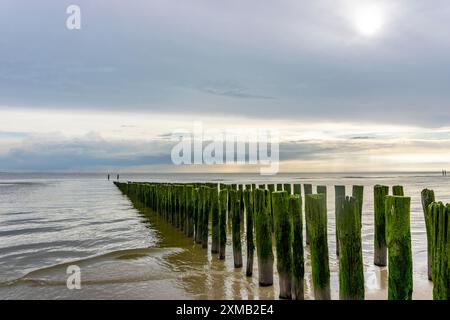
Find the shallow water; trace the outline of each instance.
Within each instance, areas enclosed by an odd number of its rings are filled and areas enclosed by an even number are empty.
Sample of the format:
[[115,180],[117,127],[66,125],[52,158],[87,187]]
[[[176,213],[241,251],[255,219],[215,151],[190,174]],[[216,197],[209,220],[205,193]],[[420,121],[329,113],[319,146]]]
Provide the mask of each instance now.
[[[253,278],[245,277],[245,269],[234,269],[233,264],[231,243],[228,243],[226,261],[221,261],[199,246],[193,244],[192,240],[148,210],[136,208],[104,175],[80,174],[0,174],[0,299],[232,299],[277,299],[278,293],[277,276],[273,287],[258,287],[256,260]],[[432,284],[427,280],[426,259],[426,236],[420,199],[420,191],[426,187],[434,189],[438,200],[450,202],[449,180],[436,174],[419,173],[409,174],[383,174],[281,174],[273,177],[245,174],[223,174],[133,175],[121,174],[121,180],[142,181],[171,181],[175,182],[210,181],[252,183],[309,183],[328,186],[328,236],[330,259],[332,298],[338,300],[338,265],[335,252],[334,217],[334,185],[346,185],[348,195],[353,184],[365,185],[362,234],[365,271],[366,299],[385,299],[387,295],[387,269],[373,266],[373,199],[372,188],[374,184],[405,185],[405,194],[412,197],[411,210],[411,223],[414,272],[414,299],[432,299]],[[66,284],[66,268],[73,263],[81,268],[81,290],[68,290]],[[305,293],[307,299],[313,299],[310,280],[309,252],[306,246],[306,274]]]

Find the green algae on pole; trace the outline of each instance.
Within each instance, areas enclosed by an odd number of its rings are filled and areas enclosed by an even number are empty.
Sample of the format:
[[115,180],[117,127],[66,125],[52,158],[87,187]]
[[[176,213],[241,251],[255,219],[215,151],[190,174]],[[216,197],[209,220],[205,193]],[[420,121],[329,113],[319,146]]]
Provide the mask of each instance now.
[[275,237],[276,244],[277,266],[279,277],[279,282],[280,288],[279,297],[283,299],[291,299],[292,271],[292,242],[291,219],[289,211],[289,194],[285,191],[278,191],[273,193],[272,194],[272,202],[274,215]]
[[354,185],[352,188],[352,197],[356,198],[359,206],[360,219],[360,223],[362,223],[362,216],[363,204],[364,186],[358,185]]
[[[304,261],[303,238],[302,206],[302,198],[297,194],[290,197],[289,202],[289,210],[291,214],[292,222],[292,299],[297,300],[304,300]],[[294,192],[295,190],[295,184],[294,186]]]
[[309,226],[310,247],[312,274],[312,278],[315,300],[330,300],[330,278],[329,261],[327,235],[327,210],[325,194],[305,195],[305,212]]
[[433,228],[432,232],[433,236],[433,265],[432,269],[433,275],[432,274],[433,282],[433,300],[450,300],[450,271],[449,267],[450,251],[450,225],[449,221],[450,215],[450,206],[448,203],[445,207],[442,202],[437,203],[435,202],[430,205],[429,209],[432,216]]
[[294,196],[295,195],[301,195],[301,184],[294,184],[293,189]]
[[270,205],[269,198],[271,193],[267,190],[257,189],[255,197],[255,220],[256,242],[258,261],[259,283],[260,286],[269,286],[273,284],[273,268],[274,258],[272,248],[272,237],[270,215]]
[[[306,206],[306,195],[308,195],[312,194],[312,185],[310,184],[304,184],[305,203]],[[308,217],[307,219],[306,215],[306,212],[305,210],[305,215],[306,233],[305,241],[308,246],[310,242],[309,237],[308,231],[309,227]]]
[[246,225],[247,259],[246,272],[246,276],[252,276],[253,272],[253,268],[254,250],[255,249],[253,237],[254,238],[253,228],[254,230],[254,192],[248,189],[244,190],[244,200],[246,215]]
[[410,204],[411,200],[409,197],[397,196],[386,196],[385,201],[386,227],[386,239],[388,250],[388,300],[411,300],[413,288],[412,259],[410,223]]
[[289,194],[287,195],[291,195],[291,184],[289,183],[285,183],[283,187],[284,188],[284,192],[285,191]]
[[359,207],[358,200],[352,197],[346,197],[340,204],[337,223],[338,225],[338,236],[340,245],[339,264],[339,295],[341,300],[364,300],[364,279],[363,264],[362,249],[361,230],[359,214]]
[[338,216],[338,211],[341,206],[342,201],[344,201],[346,196],[346,190],[345,186],[339,185],[335,187],[335,231],[336,251],[336,255],[339,256],[339,250],[338,229],[338,222],[337,224]]
[[227,239],[226,230],[227,205],[227,203],[228,191],[229,190],[225,189],[220,191],[219,196],[219,259],[223,260],[224,258],[225,260],[226,244]]
[[385,202],[385,198],[389,193],[389,187],[381,185],[375,185],[374,188],[374,264],[378,266],[387,266],[387,254],[386,233]]
[[317,186],[317,193],[319,194],[323,194],[327,195],[327,187],[323,185],[319,185],[321,186]]
[[395,186],[393,186],[393,195],[396,196],[404,196],[404,191],[403,186],[397,185]]
[[212,234],[211,253],[214,254],[219,252],[219,206],[218,193],[216,189],[211,189],[210,195],[211,201],[211,218],[212,222],[211,223],[212,227],[211,228]]
[[240,209],[239,192],[234,190],[230,190],[230,195],[232,215],[232,242],[233,246],[234,268],[242,268],[242,247],[241,243],[240,222]]
[[428,279],[432,281],[432,270],[433,258],[432,251],[433,253],[432,242],[433,242],[432,231],[433,221],[431,212],[427,211],[431,203],[435,202],[435,195],[433,190],[425,189],[421,193],[421,200],[424,216],[426,228],[427,236],[427,255],[428,275]]
[[209,218],[211,207],[211,202],[210,195],[212,190],[208,187],[204,187],[204,201],[203,214],[203,218],[201,234],[201,238],[202,248],[207,249],[208,245],[209,222]]

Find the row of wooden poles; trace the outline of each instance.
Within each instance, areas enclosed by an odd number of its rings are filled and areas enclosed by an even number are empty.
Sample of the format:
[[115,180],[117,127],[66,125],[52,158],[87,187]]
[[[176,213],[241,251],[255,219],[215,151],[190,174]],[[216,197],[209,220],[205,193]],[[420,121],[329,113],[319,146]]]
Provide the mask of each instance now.
[[[227,236],[227,223],[231,223],[234,266],[239,269],[243,266],[241,236],[241,224],[245,222],[247,258],[246,265],[246,276],[252,276],[255,245],[258,265],[258,279],[261,286],[273,285],[273,269],[274,261],[273,242],[275,242],[276,264],[279,277],[280,299],[304,299],[304,278],[303,207],[300,184],[239,185],[235,184],[197,183],[188,184],[115,182],[116,186],[126,195],[150,208],[205,248],[208,248],[208,238],[210,226],[212,235],[211,254],[218,254],[219,259],[225,259]],[[413,274],[410,225],[410,208],[411,198],[404,195],[403,186],[394,186],[389,196],[389,186],[375,185],[374,190],[374,265],[388,266],[388,300],[407,300],[412,298],[413,286]],[[339,298],[349,300],[360,300],[365,298],[361,230],[364,186],[353,186],[352,196],[346,196],[345,186],[335,186],[336,252],[339,258]],[[433,281],[433,299],[450,299],[450,228],[449,224],[450,206],[436,201],[433,190],[424,189],[422,193],[422,202],[427,231],[428,249],[428,278]],[[305,241],[310,250],[312,282],[315,299],[330,299],[330,277],[327,232],[327,186],[317,186],[317,194],[313,194],[312,184],[304,184],[306,235]]]

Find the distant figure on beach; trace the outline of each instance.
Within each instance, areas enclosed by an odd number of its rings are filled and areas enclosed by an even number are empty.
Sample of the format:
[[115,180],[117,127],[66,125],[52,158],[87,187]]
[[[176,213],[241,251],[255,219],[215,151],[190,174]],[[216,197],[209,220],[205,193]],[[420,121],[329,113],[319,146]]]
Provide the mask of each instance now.
[[443,169],[442,172],[442,176],[447,176],[447,171]]
[[119,174],[117,174],[117,180],[119,180]]
[[110,179],[110,174],[108,174],[107,179],[108,177],[108,182]]

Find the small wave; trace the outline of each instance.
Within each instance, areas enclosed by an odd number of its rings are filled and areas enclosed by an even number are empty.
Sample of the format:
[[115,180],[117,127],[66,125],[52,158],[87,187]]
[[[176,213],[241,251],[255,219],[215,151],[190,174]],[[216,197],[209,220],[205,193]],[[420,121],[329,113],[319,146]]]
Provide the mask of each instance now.
[[[66,280],[54,279],[47,279],[40,277],[43,274],[47,274],[53,271],[66,268],[71,265],[92,265],[103,261],[120,260],[124,261],[140,259],[149,256],[158,258],[162,256],[170,255],[182,252],[184,250],[180,248],[137,248],[133,249],[129,249],[119,250],[91,256],[86,258],[68,261],[33,270],[18,278],[12,279],[0,279],[0,287],[11,286],[20,283],[29,283],[39,285],[61,285],[66,283]],[[83,283],[88,284],[100,284],[124,282],[148,280],[151,280],[151,275],[145,273],[145,279],[140,275],[133,276],[127,275],[126,278],[116,277],[113,279],[92,279],[83,280]],[[159,274],[154,276],[156,280],[162,276]]]

